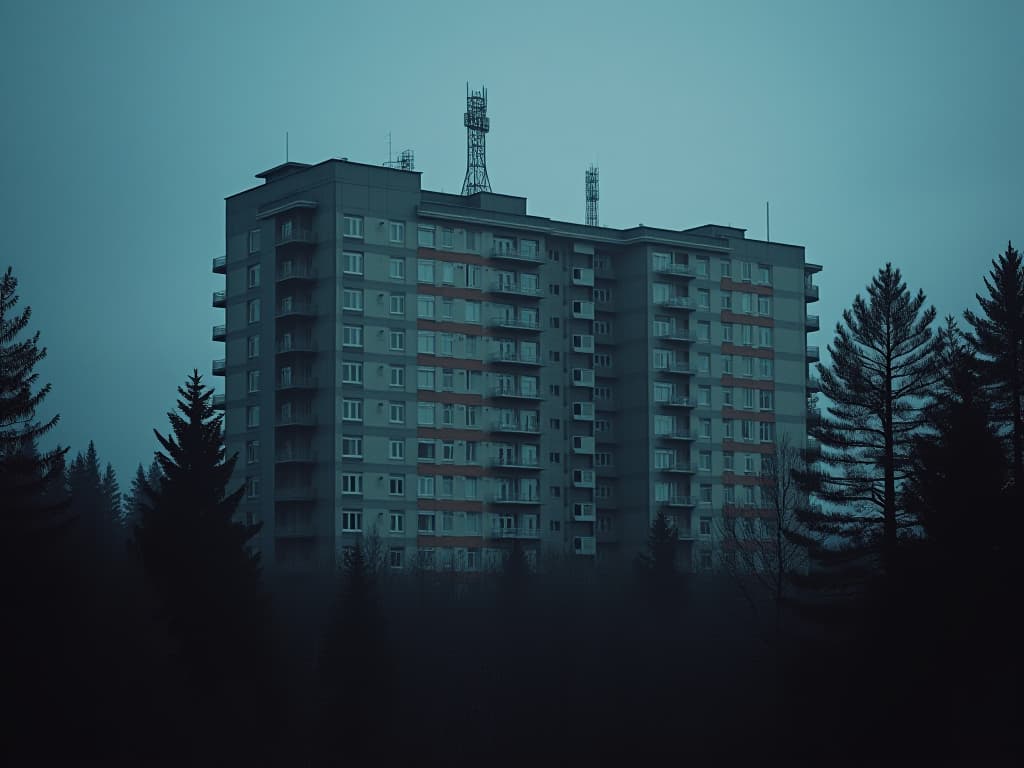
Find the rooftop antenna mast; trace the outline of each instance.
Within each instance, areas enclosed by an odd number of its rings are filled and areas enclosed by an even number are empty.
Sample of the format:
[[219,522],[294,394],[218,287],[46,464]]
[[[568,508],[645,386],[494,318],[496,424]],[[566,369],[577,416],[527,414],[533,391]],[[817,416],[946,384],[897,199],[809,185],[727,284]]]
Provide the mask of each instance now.
[[467,81],[467,108],[464,114],[464,124],[467,129],[467,169],[461,195],[470,195],[483,191],[490,192],[491,188],[487,171],[485,155],[486,149],[486,135],[489,131],[489,119],[487,115],[487,95],[486,88],[471,92]]
[[389,158],[383,165],[386,167],[410,171],[414,170],[414,151],[410,149],[401,150],[396,160],[393,156],[392,151],[392,137],[390,131],[387,135],[388,140]]
[[599,200],[599,171],[596,164],[591,164],[585,172],[586,202],[586,226],[599,226],[598,204]]

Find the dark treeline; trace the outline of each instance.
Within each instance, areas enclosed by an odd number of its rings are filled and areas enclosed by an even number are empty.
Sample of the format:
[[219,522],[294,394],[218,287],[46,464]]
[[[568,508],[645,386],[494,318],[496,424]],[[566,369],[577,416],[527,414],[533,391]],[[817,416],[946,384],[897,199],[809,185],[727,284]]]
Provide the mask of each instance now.
[[67,448],[39,449],[57,421],[37,418],[50,385],[39,385],[34,368],[44,356],[8,269],[0,293],[0,564],[4,594],[5,764],[46,764],[61,757],[78,763],[196,765],[354,765],[475,760],[501,764],[667,759],[682,763],[822,765],[1003,764],[1020,753],[1019,692],[1023,685],[1015,609],[1020,600],[1024,367],[1024,275],[1019,254],[1009,246],[985,278],[979,313],[941,323],[891,264],[882,269],[837,325],[829,366],[818,366],[823,412],[811,424],[820,449],[805,452],[782,437],[761,466],[757,519],[728,519],[718,533],[724,553],[713,574],[683,574],[677,566],[678,538],[664,514],[655,517],[647,551],[625,572],[580,567],[579,558],[548,562],[535,574],[517,545],[497,573],[388,569],[383,542],[368,535],[334,574],[267,577],[250,544],[260,528],[236,514],[243,490],[230,482],[236,457],[225,455],[221,420],[197,372],[184,381],[165,428],[155,430],[156,450],[124,488],[93,444],[71,458]]

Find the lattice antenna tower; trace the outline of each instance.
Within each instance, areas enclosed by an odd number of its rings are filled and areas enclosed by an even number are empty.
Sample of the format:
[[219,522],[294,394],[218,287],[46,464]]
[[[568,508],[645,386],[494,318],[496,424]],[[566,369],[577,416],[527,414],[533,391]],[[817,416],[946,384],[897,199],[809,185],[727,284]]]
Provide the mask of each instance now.
[[391,141],[391,134],[389,131],[388,136],[388,150],[389,160],[382,164],[386,167],[410,171],[414,170],[414,152],[410,149],[403,150],[396,159],[392,156]]
[[489,119],[487,115],[487,95],[486,88],[471,92],[467,82],[467,108],[464,114],[464,124],[467,129],[467,169],[462,190],[463,195],[471,195],[481,191],[491,192],[491,188],[486,165],[486,135],[489,131]]
[[599,171],[597,165],[591,164],[585,174],[586,202],[586,226],[599,226],[598,204],[599,202]]

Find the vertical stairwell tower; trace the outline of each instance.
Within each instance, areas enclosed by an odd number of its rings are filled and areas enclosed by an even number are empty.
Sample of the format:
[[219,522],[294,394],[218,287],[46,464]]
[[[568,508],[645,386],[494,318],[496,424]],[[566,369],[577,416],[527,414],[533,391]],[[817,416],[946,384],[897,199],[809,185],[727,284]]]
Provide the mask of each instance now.
[[461,195],[471,195],[481,191],[491,192],[491,188],[486,167],[486,135],[489,130],[489,119],[486,114],[487,104],[487,95],[486,88],[471,92],[467,82],[467,107],[464,117],[464,124],[467,129],[467,169]]
[[598,206],[599,196],[599,173],[597,165],[591,164],[585,174],[586,202],[586,217],[585,222],[587,226],[599,226]]

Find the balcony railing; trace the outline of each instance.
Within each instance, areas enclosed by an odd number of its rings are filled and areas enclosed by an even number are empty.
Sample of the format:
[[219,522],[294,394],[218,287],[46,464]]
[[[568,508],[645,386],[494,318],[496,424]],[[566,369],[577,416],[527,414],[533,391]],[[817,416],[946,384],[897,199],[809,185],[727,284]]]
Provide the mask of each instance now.
[[224,290],[214,291],[212,297],[212,305],[216,308],[226,308],[226,293]]
[[516,249],[495,247],[491,247],[490,256],[491,258],[534,263],[540,263],[543,259],[539,252],[529,253],[522,252]]
[[539,366],[543,364],[539,357],[534,355],[525,356],[514,353],[500,352],[489,355],[490,362],[495,363],[532,366]]
[[808,392],[821,392],[820,382],[814,377],[809,377],[807,381],[807,388]]
[[306,340],[294,340],[287,342],[283,341],[279,341],[276,346],[276,350],[278,354],[298,353],[313,353],[317,351],[316,346],[313,342]]
[[279,230],[276,241],[276,246],[282,246],[294,243],[301,244],[314,244],[316,241],[316,234],[311,230],[295,228],[286,231]]
[[533,494],[505,493],[507,494],[494,494],[489,501],[493,504],[508,504],[533,505],[540,504],[540,500],[539,495]]
[[214,409],[220,410],[224,410],[226,405],[226,398],[225,394],[221,393],[215,393],[213,396],[212,402]]
[[674,495],[669,497],[666,501],[662,502],[666,506],[677,508],[688,508],[696,506],[696,498],[689,496]]
[[666,341],[683,342],[692,342],[696,341],[695,337],[687,330],[671,330],[667,331],[661,331],[654,334],[655,338]]
[[218,274],[226,274],[226,255],[222,255],[213,258],[212,263],[212,272]]
[[224,376],[226,373],[226,359],[220,359],[218,360],[213,360],[212,365],[212,374],[215,376]]
[[658,471],[667,473],[686,474],[692,474],[696,471],[691,464],[678,462],[659,468]]
[[316,452],[307,449],[279,450],[274,458],[277,463],[315,463],[317,459]]
[[489,326],[513,330],[536,331],[540,331],[540,325],[539,321],[526,320],[501,316],[496,316],[489,320]]
[[212,340],[216,342],[222,342],[226,340],[226,325],[217,325],[212,327]]
[[287,262],[279,267],[276,274],[276,278],[277,282],[285,282],[291,280],[315,280],[317,277],[316,272],[310,265],[303,263]]
[[820,359],[819,346],[806,346],[806,352],[807,358],[809,362],[818,362]]
[[288,379],[279,379],[275,387],[279,391],[299,389],[315,389],[318,385],[316,377],[292,377]]
[[274,494],[275,501],[313,501],[316,497],[316,489],[312,486],[297,486],[293,487],[277,487]]
[[310,413],[304,413],[300,414],[291,414],[287,416],[279,415],[275,423],[279,427],[315,427],[317,424],[317,417]]
[[818,315],[807,314],[806,319],[805,328],[807,332],[815,332],[820,330],[820,319]]
[[691,408],[695,407],[695,403],[690,398],[683,396],[674,396],[669,399],[656,401],[657,404],[666,407],[672,407]]
[[489,394],[492,399],[499,399],[503,398],[508,399],[542,400],[545,398],[538,391],[525,392],[518,388],[497,386],[492,388]]
[[812,284],[805,284],[805,300],[809,302],[819,301],[819,286]]
[[538,288],[529,288],[519,285],[501,282],[491,283],[487,291],[494,294],[509,295],[530,298],[541,298],[545,294]]
[[667,365],[655,368],[655,372],[659,373],[682,374],[693,374],[695,372],[688,362],[672,362]]
[[279,318],[296,317],[315,317],[317,313],[315,305],[311,304],[297,302],[289,305],[281,305],[278,309],[276,315]]
[[687,430],[678,430],[666,433],[656,434],[657,438],[668,440],[672,440],[691,441],[695,439],[693,434]]
[[492,528],[489,538],[512,539],[537,539],[541,538],[540,528],[516,527],[506,527],[504,528]]
[[493,423],[491,432],[508,433],[531,434],[540,434],[539,424],[531,422],[524,423],[516,422],[506,422],[501,421]]
[[653,267],[653,271],[658,274],[673,276],[693,277],[695,273],[692,267],[686,264],[674,264],[664,264]]
[[654,302],[656,305],[674,309],[684,309],[689,310],[694,308],[692,300],[688,297],[683,297],[675,296],[673,297],[668,297]]
[[536,458],[531,459],[519,457],[500,456],[491,460],[491,467],[496,468],[532,470],[541,468]]

